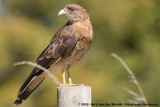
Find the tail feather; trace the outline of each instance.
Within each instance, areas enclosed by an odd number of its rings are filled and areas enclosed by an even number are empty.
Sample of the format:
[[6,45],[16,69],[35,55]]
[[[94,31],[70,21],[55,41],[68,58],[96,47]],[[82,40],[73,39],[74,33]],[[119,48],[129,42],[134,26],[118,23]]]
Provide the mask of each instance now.
[[46,73],[40,70],[36,71],[34,70],[36,69],[34,69],[29,76],[20,89],[16,100],[15,101],[13,105],[18,105],[22,103],[23,103],[23,101],[27,99],[32,92],[40,85],[45,78],[46,77]]

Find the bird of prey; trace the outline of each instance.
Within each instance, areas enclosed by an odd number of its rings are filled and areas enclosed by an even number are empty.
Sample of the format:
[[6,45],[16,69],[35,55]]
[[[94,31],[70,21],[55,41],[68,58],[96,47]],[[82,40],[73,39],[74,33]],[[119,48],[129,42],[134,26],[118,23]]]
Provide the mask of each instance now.
[[[68,18],[68,22],[54,35],[49,44],[44,51],[40,54],[36,60],[36,63],[47,69],[53,73],[57,71],[62,71],[63,84],[66,84],[65,77],[65,71],[67,71],[69,80],[69,84],[72,84],[70,73],[69,70],[70,72],[71,67],[75,64],[82,58],[89,48],[92,42],[93,34],[93,29],[90,21],[89,16],[85,9],[78,5],[74,4],[70,4],[68,5],[67,5],[60,11],[58,15],[62,15],[63,14]],[[41,83],[46,77],[48,75],[44,71],[36,67],[35,67],[21,87],[18,94],[16,101],[15,100],[14,105],[18,105],[28,98],[28,97]]]

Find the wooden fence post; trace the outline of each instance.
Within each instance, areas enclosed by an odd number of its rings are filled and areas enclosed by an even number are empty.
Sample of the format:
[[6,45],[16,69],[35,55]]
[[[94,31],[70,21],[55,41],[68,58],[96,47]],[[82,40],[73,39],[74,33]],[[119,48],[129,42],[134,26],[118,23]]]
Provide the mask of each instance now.
[[59,85],[57,88],[57,107],[91,107],[91,87],[89,86],[80,85],[66,86]]

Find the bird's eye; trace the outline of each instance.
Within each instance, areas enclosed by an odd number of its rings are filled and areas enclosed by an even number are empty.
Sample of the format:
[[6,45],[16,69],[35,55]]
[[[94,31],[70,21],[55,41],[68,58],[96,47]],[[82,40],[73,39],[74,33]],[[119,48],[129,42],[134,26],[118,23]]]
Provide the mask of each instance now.
[[71,11],[74,11],[76,9],[69,7],[71,8],[67,8]]

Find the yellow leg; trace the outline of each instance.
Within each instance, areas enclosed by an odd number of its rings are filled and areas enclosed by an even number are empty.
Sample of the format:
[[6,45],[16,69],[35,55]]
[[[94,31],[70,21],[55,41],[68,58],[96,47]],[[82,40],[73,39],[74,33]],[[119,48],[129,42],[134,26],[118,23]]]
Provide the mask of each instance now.
[[69,84],[72,84],[72,82],[69,70],[67,72],[68,74]]
[[65,85],[66,84],[65,75],[65,70],[62,70],[62,74],[63,84]]

